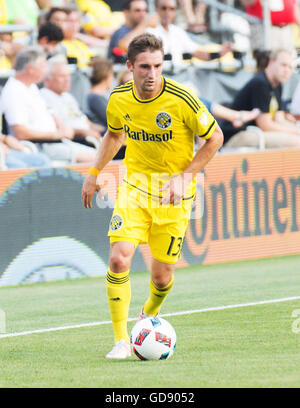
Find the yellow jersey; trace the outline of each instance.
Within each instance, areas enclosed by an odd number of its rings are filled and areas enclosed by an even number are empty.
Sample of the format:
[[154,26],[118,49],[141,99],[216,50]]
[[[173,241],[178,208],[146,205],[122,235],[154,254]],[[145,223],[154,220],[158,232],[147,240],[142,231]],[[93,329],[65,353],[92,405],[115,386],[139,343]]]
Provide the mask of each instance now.
[[[143,174],[153,181],[154,173],[160,180],[160,186],[173,175],[183,172],[192,161],[194,154],[194,134],[205,139],[210,138],[216,127],[216,121],[205,106],[191,90],[173,80],[162,77],[162,87],[159,93],[152,99],[142,100],[136,94],[133,80],[116,88],[111,92],[107,108],[107,118],[108,128],[113,132],[117,133],[123,130],[126,134],[127,146],[124,162],[127,169],[127,180],[133,180],[136,174]],[[135,181],[130,182],[135,185]]]
[[77,64],[79,68],[83,68],[88,66],[91,59],[95,55],[86,44],[79,40],[75,39],[73,40],[64,40],[63,39],[62,44],[66,51],[67,57],[72,57],[77,59]]
[[76,3],[83,14],[82,22],[82,26],[88,33],[93,27],[98,25],[102,27],[111,27],[117,29],[125,22],[124,13],[122,12],[112,12],[110,7],[105,1],[99,0],[76,0]]

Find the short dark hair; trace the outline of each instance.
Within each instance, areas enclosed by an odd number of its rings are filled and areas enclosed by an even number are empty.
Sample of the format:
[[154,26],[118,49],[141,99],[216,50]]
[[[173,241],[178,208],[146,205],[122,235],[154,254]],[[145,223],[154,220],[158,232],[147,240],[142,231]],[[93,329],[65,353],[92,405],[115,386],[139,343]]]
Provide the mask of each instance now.
[[52,7],[45,16],[45,20],[48,21],[50,21],[53,14],[55,14],[57,12],[64,12],[66,15],[68,12],[69,11],[65,8],[61,7]]
[[136,1],[144,1],[147,5],[147,1],[145,0],[127,0],[123,3],[122,8],[122,10],[130,10],[131,6],[131,2],[132,3]]
[[145,33],[135,37],[130,43],[128,49],[128,59],[131,63],[132,64],[134,63],[137,55],[148,50],[152,52],[157,51],[161,51],[163,57],[164,53],[162,40],[153,35],[149,33]]
[[102,82],[104,80],[112,73],[113,73],[113,65],[112,61],[106,59],[101,57],[96,57],[91,60],[90,65],[92,68],[92,73],[90,79],[92,85],[95,85]]
[[50,22],[47,22],[41,26],[38,33],[38,40],[45,37],[47,38],[49,42],[60,42],[62,41],[64,37],[63,32],[61,28],[55,24]]
[[253,52],[254,59],[256,60],[256,71],[259,72],[264,71],[268,64],[270,60],[270,55],[271,51],[269,50],[258,49],[254,49]]

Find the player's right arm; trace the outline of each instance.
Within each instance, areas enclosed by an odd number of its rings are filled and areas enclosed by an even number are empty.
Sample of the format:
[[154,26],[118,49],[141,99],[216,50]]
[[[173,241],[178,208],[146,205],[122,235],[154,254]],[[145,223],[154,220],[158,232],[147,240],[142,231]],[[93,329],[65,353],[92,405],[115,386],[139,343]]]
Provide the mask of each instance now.
[[85,179],[82,189],[82,202],[85,208],[92,208],[92,200],[93,196],[96,191],[100,192],[102,186],[97,181],[97,172],[102,170],[113,158],[117,153],[123,144],[125,137],[124,132],[115,133],[108,129],[98,150],[95,160],[91,169],[93,174],[88,174]]

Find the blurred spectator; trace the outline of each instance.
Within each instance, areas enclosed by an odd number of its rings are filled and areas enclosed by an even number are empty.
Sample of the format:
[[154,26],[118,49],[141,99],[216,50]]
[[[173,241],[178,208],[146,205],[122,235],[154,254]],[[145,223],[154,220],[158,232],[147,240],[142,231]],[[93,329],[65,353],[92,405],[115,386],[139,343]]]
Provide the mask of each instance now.
[[57,7],[51,7],[45,16],[45,20],[54,24],[55,24],[60,27],[63,32],[64,32],[66,26],[67,18],[67,12],[65,8]]
[[207,31],[206,18],[207,5],[205,3],[198,0],[179,0],[179,2],[187,23],[187,28],[186,26],[187,31],[197,34],[203,33]]
[[295,117],[297,121],[300,121],[300,81],[298,81],[298,83],[294,92],[292,96],[292,102],[291,100],[290,110],[291,114]]
[[[68,16],[67,23],[70,15],[71,22],[76,20],[77,16],[77,21],[79,26],[77,31],[74,36],[78,40],[85,44],[93,50],[93,54],[99,55],[100,54],[104,56],[107,52],[107,48],[109,43],[109,36],[101,36],[99,31],[98,34],[100,35],[96,35],[97,30],[92,33],[90,33],[85,29],[86,25],[84,19],[80,10],[77,5],[72,5],[74,6],[66,8]],[[75,17],[73,16],[75,12]]]
[[151,26],[155,27],[159,23],[159,18],[157,14],[147,15],[147,4],[145,0],[127,0],[123,6],[123,10],[125,17],[125,24],[115,31],[110,40],[108,51],[108,58],[115,60],[115,55],[120,55],[119,52],[126,54],[129,44],[134,37],[145,32],[146,28]]
[[[83,36],[86,41],[86,35],[82,35],[80,32],[81,25],[80,16],[80,11],[75,9],[67,11],[67,15],[66,22],[63,29],[64,35],[64,39],[62,42],[63,47],[66,49],[66,54],[68,58],[76,58],[78,67],[83,68],[88,66],[91,59],[95,54],[89,46],[95,45],[95,41],[101,42],[101,46],[103,45],[102,40],[88,37],[90,41],[88,46],[85,41],[81,41]],[[104,45],[106,46],[106,42]]]
[[[105,52],[108,45],[108,41],[101,39],[94,37],[96,36],[86,34],[81,32],[81,14],[76,6],[70,7],[52,7],[48,12],[45,17],[46,20],[51,22],[59,26],[63,31],[65,36],[66,31],[67,39],[73,40],[75,39],[79,41],[77,48],[82,42],[86,53],[86,46],[91,47],[105,48]],[[68,23],[72,23],[69,28],[70,32],[68,30]],[[72,21],[77,23],[77,26],[75,27]],[[77,29],[72,34],[75,28]]]
[[69,68],[65,60],[53,58],[47,62],[47,71],[44,80],[45,87],[41,89],[41,94],[45,101],[49,110],[57,117],[68,127],[72,129],[74,133],[74,141],[88,145],[91,143],[85,139],[91,136],[99,141],[100,137],[100,132],[104,130],[104,127],[93,123],[88,118],[80,109],[77,101],[70,92],[71,78]]
[[[293,50],[295,49],[293,38],[293,31],[292,27],[294,23],[300,26],[300,16],[298,0],[279,0],[275,1],[269,1],[271,25],[270,40],[270,48],[273,49],[283,48]],[[264,39],[264,29],[263,24],[250,24],[251,34],[250,41],[251,39],[251,47],[253,50],[265,48]],[[263,4],[261,0],[240,0],[240,2],[245,8],[246,13],[252,16],[259,18],[263,21]]]
[[17,53],[22,49],[24,45],[22,43],[16,42],[13,41],[13,34],[11,33],[1,33],[0,36],[0,69],[3,70],[7,70],[12,69]]
[[106,111],[108,99],[107,96],[107,92],[111,89],[114,77],[113,66],[112,62],[108,60],[99,57],[92,60],[91,65],[92,69],[92,73],[90,78],[91,82],[91,88],[90,92],[87,96],[86,101],[87,114],[91,121],[99,124],[106,129],[107,127]]
[[290,51],[281,49],[276,51],[271,52],[269,62],[265,70],[255,75],[238,93],[234,99],[231,108],[237,110],[250,110],[254,108],[260,109],[261,113],[250,125],[258,126],[262,133],[253,129],[248,129],[244,126],[240,128],[234,128],[232,124],[228,122],[220,123],[224,134],[224,145],[231,148],[240,147],[259,147],[259,134],[263,135],[266,148],[281,148],[286,147],[291,148],[300,147],[300,132],[292,116],[282,110],[282,85],[292,76],[294,65],[294,57]]
[[119,86],[124,84],[132,80],[133,78],[132,72],[127,68],[125,68],[118,73],[117,82],[117,86]]
[[[46,66],[46,59],[42,48],[38,46],[24,48],[17,54],[15,68],[16,74],[8,79],[2,91],[0,106],[8,125],[8,131],[20,140],[28,140],[36,143],[37,148],[48,156],[52,160],[56,160],[84,162],[90,162],[94,160],[95,156],[95,149],[73,142],[74,132],[48,111],[46,104],[40,94],[37,84],[41,82],[45,74]],[[63,142],[66,139],[67,143]]]
[[50,159],[42,153],[33,153],[27,152],[25,145],[23,144],[13,136],[9,135],[5,135],[0,133],[0,148],[4,156],[4,163],[5,167],[9,169],[14,168],[25,168],[46,167],[50,167],[51,163]]
[[254,108],[251,110],[235,110],[221,104],[209,101],[203,98],[199,98],[202,102],[213,115],[216,118],[222,119],[231,122],[233,127],[237,128],[241,127],[247,123],[254,120],[259,116],[260,112],[259,108]]
[[49,58],[60,52],[58,48],[59,45],[63,39],[63,33],[60,27],[50,22],[46,22],[46,23],[42,25],[39,29],[37,42],[43,49],[45,53],[47,58]]
[[[193,41],[185,31],[184,29],[174,24],[176,17],[176,0],[156,0],[156,10],[158,14],[160,23],[154,28],[147,28],[146,31],[162,39],[164,48],[164,53],[171,55],[171,63],[176,67],[182,66],[183,62],[183,54],[189,54],[194,57],[204,60],[210,60],[210,53],[202,49],[200,44]],[[232,47],[230,43],[224,43],[220,48],[220,56],[222,56],[231,50]],[[167,66],[168,62],[163,65]]]
[[85,31],[90,34],[96,37],[102,38],[106,38],[111,36],[115,30],[119,28],[124,22],[124,14],[121,12],[112,12],[110,6],[105,2],[101,0],[76,0],[76,3],[83,14],[83,22],[82,26]]
[[262,49],[261,50],[257,49],[253,51],[253,56],[256,61],[256,73],[263,71],[267,66],[268,65],[271,51]]
[[[203,98],[199,98],[201,101],[213,115],[217,119],[218,123],[221,120],[230,122],[234,128],[239,128],[248,123],[254,120],[258,117],[260,113],[259,109],[255,108],[251,110],[235,110],[223,105],[208,100]],[[203,146],[206,141],[196,136],[195,141],[198,149]]]

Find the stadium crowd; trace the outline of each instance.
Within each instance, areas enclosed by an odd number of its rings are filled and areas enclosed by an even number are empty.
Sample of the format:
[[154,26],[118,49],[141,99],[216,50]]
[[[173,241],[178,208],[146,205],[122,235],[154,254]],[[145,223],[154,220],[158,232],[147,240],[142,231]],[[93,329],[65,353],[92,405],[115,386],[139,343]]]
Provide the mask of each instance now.
[[[126,68],[126,54],[130,41],[138,34],[149,32],[162,38],[165,52],[164,73],[169,76],[184,71],[192,62],[234,61],[246,54],[256,60],[256,70],[250,80],[239,89],[231,103],[224,104],[204,98],[200,91],[201,83],[195,90],[203,102],[217,119],[225,135],[225,143],[221,150],[243,148],[300,148],[300,129],[296,123],[300,118],[300,83],[293,91],[289,106],[282,98],[283,86],[295,72],[295,64],[300,38],[300,16],[298,0],[278,0],[282,7],[270,11],[271,25],[271,49],[265,50],[262,24],[244,21],[251,33],[248,49],[240,50],[233,34],[228,42],[221,34],[217,42],[211,34],[209,13],[211,8],[201,1],[183,0],[128,0],[112,2],[101,0],[0,0],[0,62],[2,131],[0,135],[0,169],[53,166],[71,163],[89,163],[93,161],[98,147],[106,130],[106,108],[109,95],[114,86],[124,83],[131,79],[131,74]],[[234,8],[262,21],[263,13],[261,0],[235,0]],[[122,159],[126,149],[124,145],[114,159]],[[223,12],[219,12],[220,26]]]

